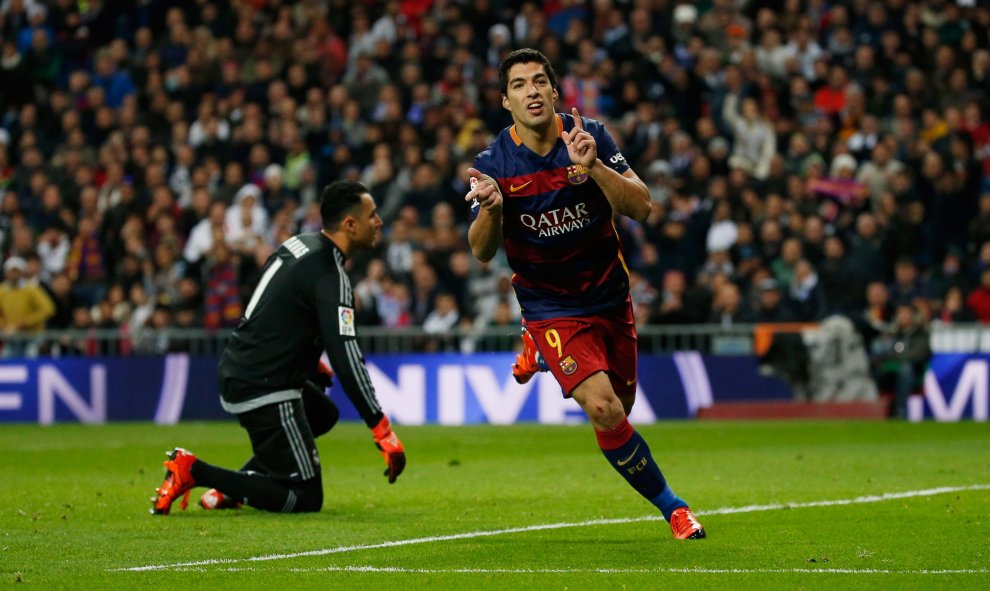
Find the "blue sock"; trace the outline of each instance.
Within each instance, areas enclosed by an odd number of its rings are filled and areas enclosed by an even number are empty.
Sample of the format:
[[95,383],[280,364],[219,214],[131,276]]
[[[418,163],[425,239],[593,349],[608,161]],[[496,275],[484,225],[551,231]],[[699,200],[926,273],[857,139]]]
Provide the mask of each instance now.
[[672,512],[678,508],[688,506],[686,502],[679,498],[669,487],[645,440],[638,433],[625,418],[620,425],[608,432],[595,431],[599,444],[607,460],[627,481],[639,493],[657,507],[668,521]]
[[665,518],[669,523],[670,516],[675,509],[689,506],[685,501],[676,495],[668,485],[660,494],[649,501],[659,509]]

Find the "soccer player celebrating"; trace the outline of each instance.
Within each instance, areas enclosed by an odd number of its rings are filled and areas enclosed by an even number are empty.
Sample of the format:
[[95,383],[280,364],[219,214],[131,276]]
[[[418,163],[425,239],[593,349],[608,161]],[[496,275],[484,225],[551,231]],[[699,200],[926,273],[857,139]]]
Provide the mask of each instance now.
[[153,501],[152,514],[167,514],[177,498],[185,509],[190,489],[196,486],[215,487],[202,496],[201,503],[207,509],[247,505],[271,512],[313,512],[322,509],[323,495],[320,461],[314,438],[330,430],[340,414],[324,392],[331,373],[318,362],[324,349],[345,392],[371,430],[375,444],[384,456],[389,483],[394,483],[405,467],[404,449],[380,407],[356,340],[352,286],[344,268],[344,260],[358,250],[372,248],[380,240],[382,223],[373,198],[361,183],[338,181],[327,186],[321,195],[322,232],[297,235],[285,241],[267,261],[259,282],[223,354],[218,371],[222,407],[236,416],[249,435],[254,455],[239,472],[207,464],[183,448],[174,448],[165,464],[166,476]]
[[554,113],[558,96],[556,75],[547,57],[534,49],[519,49],[508,54],[499,69],[503,107],[511,112],[514,124],[501,132],[492,144],[475,158],[471,188],[465,199],[472,203],[473,220],[467,236],[474,256],[481,261],[491,260],[502,243],[513,272],[513,286],[522,307],[525,349],[513,369],[516,380],[525,383],[538,369],[538,353],[567,396],[575,398],[587,415],[606,459],[632,486],[662,512],[677,539],[703,539],[707,534],[686,504],[668,485],[646,442],[626,419],[636,394],[637,338],[629,293],[628,276],[612,218],[615,212],[642,222],[651,210],[649,190],[628,165],[603,123],[582,117],[575,108],[570,115]]

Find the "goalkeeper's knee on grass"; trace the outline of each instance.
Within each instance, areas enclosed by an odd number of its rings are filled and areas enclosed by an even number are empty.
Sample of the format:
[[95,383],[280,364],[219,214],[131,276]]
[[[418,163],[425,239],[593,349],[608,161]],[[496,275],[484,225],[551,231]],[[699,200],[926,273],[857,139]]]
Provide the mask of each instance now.
[[321,510],[324,498],[321,478],[313,478],[291,487],[290,495],[295,495],[295,504],[290,510],[285,512],[299,513],[308,512],[317,512]]

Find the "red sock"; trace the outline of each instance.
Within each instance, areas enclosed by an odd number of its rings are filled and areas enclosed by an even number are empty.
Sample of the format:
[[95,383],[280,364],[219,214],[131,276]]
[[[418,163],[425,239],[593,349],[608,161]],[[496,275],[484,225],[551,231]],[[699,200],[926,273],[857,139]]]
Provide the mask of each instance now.
[[595,430],[596,435],[599,447],[605,451],[609,451],[617,449],[626,444],[634,433],[634,429],[626,417],[620,424],[608,431],[603,431]]

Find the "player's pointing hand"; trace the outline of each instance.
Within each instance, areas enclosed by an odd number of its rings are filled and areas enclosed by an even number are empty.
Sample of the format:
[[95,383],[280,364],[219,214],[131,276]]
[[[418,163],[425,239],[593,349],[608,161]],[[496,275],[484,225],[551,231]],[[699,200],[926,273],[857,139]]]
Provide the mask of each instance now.
[[566,146],[570,159],[573,163],[583,165],[588,171],[597,163],[597,145],[593,136],[584,129],[582,120],[577,108],[572,108],[572,113],[574,120],[574,126],[570,131],[562,132],[561,136]]
[[502,195],[495,180],[491,177],[482,173],[473,167],[467,170],[471,177],[470,184],[471,189],[465,196],[465,201],[477,201],[482,208],[490,212],[496,208],[500,208],[502,204]]

